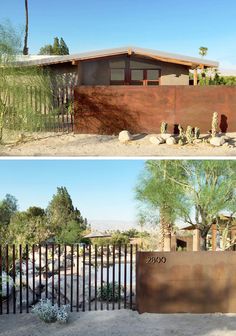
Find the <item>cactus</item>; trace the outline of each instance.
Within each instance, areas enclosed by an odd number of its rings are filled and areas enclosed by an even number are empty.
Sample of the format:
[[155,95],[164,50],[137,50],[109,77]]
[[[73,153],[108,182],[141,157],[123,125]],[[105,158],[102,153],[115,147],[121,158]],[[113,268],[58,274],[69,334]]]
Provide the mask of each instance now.
[[199,139],[200,135],[200,129],[197,127],[195,127],[194,130],[194,137],[195,139]]
[[183,128],[179,123],[178,127],[179,133],[179,139],[178,144],[182,146],[183,145],[185,144],[186,140],[186,138],[185,133]]
[[214,112],[213,114],[212,121],[212,137],[215,137],[217,135],[218,125],[218,112]]
[[186,134],[187,142],[189,143],[193,143],[194,137],[193,132],[193,128],[191,126],[187,126]]
[[178,142],[179,145],[182,146],[186,143],[184,141],[181,137]]
[[167,132],[168,124],[166,122],[162,122],[161,125],[161,134],[166,134]]

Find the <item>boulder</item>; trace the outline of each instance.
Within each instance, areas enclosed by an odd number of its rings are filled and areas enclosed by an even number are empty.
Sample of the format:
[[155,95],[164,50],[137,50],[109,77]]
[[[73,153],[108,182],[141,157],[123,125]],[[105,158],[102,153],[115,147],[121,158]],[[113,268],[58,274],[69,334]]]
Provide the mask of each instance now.
[[165,143],[164,139],[160,137],[152,136],[149,138],[149,140],[152,144],[159,145]]
[[9,287],[9,295],[11,295],[13,289],[14,283],[12,278],[8,275],[7,274],[7,273],[3,271],[2,274],[1,278],[2,286],[1,293],[2,291],[1,296],[3,297],[7,297],[7,287]]
[[193,144],[198,144],[202,143],[202,140],[200,139],[194,139],[193,142]]
[[[62,303],[66,299],[66,303],[68,304],[70,303],[71,287],[73,287],[73,306],[76,306],[77,302],[77,277],[74,275],[71,283],[71,276],[69,275],[66,276],[66,298],[65,298],[64,294],[65,284],[65,278],[62,274],[60,277],[60,299]],[[82,286],[83,280],[82,276],[79,276],[79,303],[80,305],[83,301],[83,293]],[[54,282],[54,299],[57,300],[58,298],[59,292],[58,281],[58,277],[55,277]],[[85,301],[88,302],[89,298],[88,276],[86,276],[85,279]],[[91,281],[91,301],[95,299],[95,290],[94,281]],[[52,298],[53,293],[52,292],[52,284],[51,281],[48,285],[48,298]],[[94,279],[94,274],[92,274],[92,279]]]
[[210,140],[210,144],[217,147],[222,146],[225,142],[225,141],[224,137],[212,137]]
[[[22,290],[22,308],[24,309],[26,307],[27,303],[27,291],[25,287],[23,287]],[[34,303],[33,296],[33,292],[29,287],[28,292],[28,305],[30,306]],[[16,305],[18,309],[20,306],[20,292],[18,289],[16,292]]]
[[165,140],[166,140],[171,137],[172,137],[172,134],[167,133],[163,133],[162,135],[161,133],[161,138]]
[[119,138],[118,136],[120,142],[125,143],[132,140],[132,137],[130,133],[128,132],[130,131],[125,130],[123,132],[122,130],[119,134]]
[[172,137],[167,138],[166,143],[168,145],[173,145],[177,143],[177,142],[175,138],[171,136]]

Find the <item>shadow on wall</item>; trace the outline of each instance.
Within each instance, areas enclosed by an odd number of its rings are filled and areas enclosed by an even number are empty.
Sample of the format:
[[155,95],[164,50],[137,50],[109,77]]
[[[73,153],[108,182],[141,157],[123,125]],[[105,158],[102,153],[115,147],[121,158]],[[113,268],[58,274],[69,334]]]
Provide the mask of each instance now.
[[80,133],[112,134],[116,135],[123,130],[128,130],[132,133],[138,133],[140,130],[138,113],[131,113],[126,103],[121,103],[123,94],[119,94],[106,91],[97,95],[92,92],[88,94],[79,93],[79,95],[75,96],[75,122],[76,120],[75,129]]
[[226,115],[222,114],[221,117],[220,124],[219,126],[222,133],[226,133],[228,128],[228,124],[227,119],[228,119]]
[[204,282],[200,279],[196,279],[196,283],[195,281],[188,282],[188,280],[184,281],[172,281],[168,283],[157,281],[155,286],[150,286],[146,287],[145,283],[139,285],[139,292],[137,300],[138,304],[138,311],[141,313],[147,312],[152,313],[214,313],[216,312],[229,313],[232,308],[232,303],[234,306],[234,311],[236,311],[236,299],[232,294],[234,293],[235,289],[232,284],[224,282],[225,283],[220,282],[212,287],[212,278],[208,277],[204,274]]

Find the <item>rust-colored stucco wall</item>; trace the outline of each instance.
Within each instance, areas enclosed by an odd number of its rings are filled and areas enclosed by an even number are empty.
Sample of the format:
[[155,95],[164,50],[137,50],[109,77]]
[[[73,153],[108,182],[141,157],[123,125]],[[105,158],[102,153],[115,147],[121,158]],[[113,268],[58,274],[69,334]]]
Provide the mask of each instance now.
[[75,89],[75,133],[117,134],[122,130],[126,129],[133,133],[139,133],[143,132],[152,133],[160,133],[160,124],[163,120],[169,124],[169,132],[173,132],[175,124],[181,124],[184,128],[189,125],[200,128],[201,132],[208,132],[211,128],[212,113],[216,110],[219,114],[219,119],[220,128],[222,132],[236,131],[236,87],[211,86],[205,87],[181,86],[137,87],[135,86],[80,86]]
[[[137,253],[136,296],[137,310],[141,313],[145,312],[154,313],[212,313],[216,312],[229,313],[236,313],[236,252],[139,252]],[[155,263],[149,263],[150,257],[159,258]]]

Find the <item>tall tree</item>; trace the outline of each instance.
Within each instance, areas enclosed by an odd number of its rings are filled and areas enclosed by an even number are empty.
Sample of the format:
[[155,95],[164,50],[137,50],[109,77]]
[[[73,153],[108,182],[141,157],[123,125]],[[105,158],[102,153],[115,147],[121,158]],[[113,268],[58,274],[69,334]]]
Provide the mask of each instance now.
[[51,236],[50,229],[48,225],[46,215],[44,209],[37,207],[31,207],[27,210],[22,212],[16,212],[11,218],[10,224],[9,224],[7,232],[6,241],[9,243],[20,244],[24,245],[28,244],[29,245],[38,244],[43,242]]
[[85,229],[85,224],[80,212],[77,208],[74,208],[72,200],[66,188],[67,187],[57,187],[57,193],[53,196],[51,201],[48,206],[47,211],[48,220],[51,231],[54,235],[56,237],[61,241],[63,240],[64,234],[67,235],[68,227],[70,227],[69,231],[77,232],[81,231]]
[[0,201],[0,243],[3,242],[1,243],[5,242],[6,236],[7,231],[12,217],[17,211],[18,208],[17,199],[13,196],[9,194],[8,193],[2,201]]
[[[22,132],[27,131],[33,131],[38,130],[39,124],[43,124],[41,109],[35,109],[37,102],[40,107],[41,95],[34,95],[34,105],[30,99],[30,92],[24,88],[29,86],[33,87],[45,97],[44,101],[45,107],[51,106],[52,96],[49,77],[45,70],[35,66],[28,67],[19,63],[15,66],[17,56],[22,51],[21,38],[20,34],[14,29],[9,22],[0,24],[0,109],[0,142],[2,141],[5,129]],[[21,104],[23,100],[25,104]]]
[[207,47],[200,47],[199,50],[199,54],[203,57],[207,55],[208,49]]
[[48,44],[49,45],[45,45],[45,46],[40,48],[39,55],[53,55],[53,49],[52,45]]
[[69,49],[63,38],[61,38],[60,41],[60,54],[63,55],[69,55]]
[[171,229],[178,215],[177,209],[179,205],[183,200],[183,194],[181,188],[167,178],[169,175],[178,174],[179,170],[174,161],[162,160],[164,161],[147,161],[144,173],[138,183],[136,190],[136,198],[149,208],[148,214],[150,215],[150,211],[155,216],[158,211],[161,236],[161,250],[170,249],[170,239]]
[[28,22],[29,24],[28,15],[28,0],[25,0],[25,17],[26,21],[25,28],[24,46],[23,51],[23,55],[28,55]]
[[[232,161],[204,160],[191,160],[187,161],[183,160],[173,161],[168,161],[168,165],[175,166],[175,168],[166,170],[165,183],[165,189],[163,189],[159,181],[160,162],[155,162],[151,163],[155,169],[148,172],[152,174],[144,184],[147,188],[152,180],[153,186],[149,187],[150,192],[146,194],[144,200],[161,208],[164,197],[163,192],[169,194],[170,198],[167,202],[168,206],[172,206],[176,215],[187,223],[197,227],[199,229],[201,237],[201,249],[206,250],[206,238],[212,224],[216,222],[220,213],[227,211],[233,215],[236,211],[236,162]],[[180,194],[177,202],[172,202],[171,199],[173,196],[172,191],[175,187],[179,189]]]
[[53,45],[49,44],[46,45],[41,48],[39,52],[40,55],[68,55],[69,53],[69,49],[63,38],[60,38],[60,42],[58,37],[56,37],[55,36]]
[[59,38],[57,37],[54,38],[53,49],[53,54],[56,55],[60,55],[60,45]]

